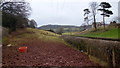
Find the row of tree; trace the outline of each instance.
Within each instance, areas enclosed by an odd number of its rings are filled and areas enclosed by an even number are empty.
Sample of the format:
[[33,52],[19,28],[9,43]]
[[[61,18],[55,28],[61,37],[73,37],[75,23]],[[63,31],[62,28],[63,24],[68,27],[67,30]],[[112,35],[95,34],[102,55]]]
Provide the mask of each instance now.
[[7,1],[9,0],[1,0],[0,3],[0,10],[2,13],[2,26],[7,28],[11,31],[9,32],[14,31],[16,31],[17,28],[32,27],[36,27],[37,25],[35,21],[33,20],[30,21],[28,18],[28,16],[29,16],[31,11],[31,7],[30,7],[29,3],[23,0],[21,1],[13,0]]
[[[96,21],[96,17],[97,11],[101,11],[103,13],[101,14],[103,17],[103,25],[105,30],[105,17],[111,17],[109,16],[113,14],[114,13],[110,10],[107,9],[111,8],[111,5],[109,3],[105,2],[101,2],[99,6],[97,2],[91,2],[90,5],[90,9],[86,8],[88,9],[84,9],[84,13],[85,11],[84,16],[85,16],[84,21],[87,22],[88,26],[89,25],[89,21],[93,20],[93,24],[92,22],[94,28],[95,28],[96,31],[97,29],[96,23],[97,25]],[[92,14],[93,15],[89,16],[90,12]],[[92,16],[93,18],[92,19],[88,18]],[[100,7],[100,8],[99,9],[99,7]]]

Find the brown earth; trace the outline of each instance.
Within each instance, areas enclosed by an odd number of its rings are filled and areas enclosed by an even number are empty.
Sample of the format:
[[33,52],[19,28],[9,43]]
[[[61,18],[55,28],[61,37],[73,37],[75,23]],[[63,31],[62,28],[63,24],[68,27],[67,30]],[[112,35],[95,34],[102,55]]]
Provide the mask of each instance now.
[[[28,39],[29,42],[23,43],[18,44],[20,45],[25,44],[28,48],[27,52],[23,53],[20,53],[18,49],[19,49],[20,46],[13,46],[9,47],[5,46],[2,47],[2,62],[3,66],[98,66],[100,65],[95,63],[91,61],[90,61],[89,57],[85,54],[68,46],[63,43],[59,42],[51,42],[43,41],[39,39],[40,40],[33,38],[35,39],[31,38],[33,39]],[[28,40],[23,40],[26,41]]]
[[28,47],[28,51],[25,53],[20,53],[18,50],[19,47],[3,47],[3,58],[2,56],[3,60],[3,66],[98,66],[98,64],[95,64],[89,60],[88,56],[82,53],[71,48],[67,46],[62,43],[49,43],[43,42],[39,40],[34,40],[33,42],[27,43],[26,44]]

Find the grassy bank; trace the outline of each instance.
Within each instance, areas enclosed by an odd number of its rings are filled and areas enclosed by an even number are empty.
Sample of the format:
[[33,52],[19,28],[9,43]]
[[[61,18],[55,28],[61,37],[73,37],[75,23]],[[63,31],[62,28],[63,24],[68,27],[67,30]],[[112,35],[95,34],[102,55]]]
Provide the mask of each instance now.
[[89,32],[84,34],[76,35],[79,36],[92,37],[96,37],[107,38],[119,38],[119,34],[120,28],[118,29],[114,29],[103,31],[91,32]]
[[15,32],[11,33],[12,34],[8,36],[3,38],[2,40],[2,44],[5,45],[11,44],[11,45],[15,46],[21,44],[27,43],[28,42],[32,42],[34,40],[40,40],[44,42],[63,42],[62,39],[59,38],[60,35],[50,32],[38,29],[26,28],[24,29],[20,29]]
[[93,31],[93,29],[89,29],[81,32],[75,32],[63,33],[63,35],[67,35],[80,36],[89,37],[93,37],[106,38],[120,38],[119,33],[120,35],[120,28],[115,28],[109,29],[107,28],[106,30],[102,29],[98,29],[97,31]]

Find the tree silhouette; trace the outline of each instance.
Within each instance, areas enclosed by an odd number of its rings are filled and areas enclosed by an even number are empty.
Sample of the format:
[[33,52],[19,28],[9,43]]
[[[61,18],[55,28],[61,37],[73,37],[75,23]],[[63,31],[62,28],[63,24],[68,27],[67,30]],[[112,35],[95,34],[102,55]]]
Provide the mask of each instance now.
[[34,28],[38,27],[37,26],[37,22],[36,24],[35,20],[32,19],[30,22],[29,27]]
[[89,20],[88,16],[90,12],[89,9],[84,9],[84,13],[85,11],[84,16],[87,15],[84,19],[84,21],[86,21],[89,26]]
[[102,3],[98,6],[101,6],[101,8],[97,10],[104,12],[101,14],[103,16],[103,20],[104,30],[105,28],[105,17],[111,17],[109,16],[113,14],[113,12],[107,9],[112,7],[111,6],[109,3],[105,2],[100,2]]

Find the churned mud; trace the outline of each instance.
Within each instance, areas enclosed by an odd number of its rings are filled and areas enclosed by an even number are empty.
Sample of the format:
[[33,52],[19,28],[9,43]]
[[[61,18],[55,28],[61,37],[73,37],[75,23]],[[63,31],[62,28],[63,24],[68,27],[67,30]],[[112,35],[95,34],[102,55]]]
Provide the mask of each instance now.
[[90,61],[87,55],[84,54],[69,47],[62,43],[49,42],[45,42],[38,40],[33,40],[33,42],[25,43],[27,46],[28,47],[27,52],[23,53],[20,53],[18,49],[19,49],[19,46],[5,47],[3,47],[3,51],[2,52],[3,56],[2,57],[3,66],[98,66],[98,64],[96,64]]

